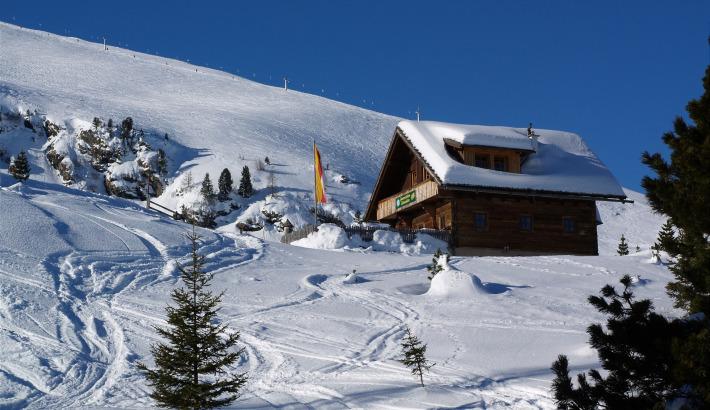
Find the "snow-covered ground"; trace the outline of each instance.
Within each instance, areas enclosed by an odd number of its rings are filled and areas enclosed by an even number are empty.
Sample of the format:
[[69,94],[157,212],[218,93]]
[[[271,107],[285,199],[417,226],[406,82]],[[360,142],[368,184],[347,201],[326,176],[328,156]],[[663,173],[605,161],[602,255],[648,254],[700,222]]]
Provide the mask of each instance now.
[[[222,317],[241,333],[246,355],[237,370],[249,373],[250,380],[236,408],[437,408],[551,408],[549,366],[559,353],[568,354],[574,370],[596,365],[597,359],[586,343],[585,326],[602,318],[586,303],[586,297],[625,274],[639,275],[638,296],[651,298],[662,312],[673,312],[664,288],[671,276],[664,266],[650,263],[649,247],[664,219],[652,214],[639,193],[626,191],[635,204],[602,203],[598,206],[604,223],[599,229],[599,257],[451,258],[453,276],[429,292],[426,267],[432,255],[405,255],[388,240],[370,250],[333,246],[341,251],[305,248],[268,241],[274,231],[238,236],[232,223],[214,231],[200,230],[208,269],[216,275],[215,290],[227,292]],[[171,289],[179,284],[176,265],[186,262],[188,226],[144,209],[136,203],[63,186],[55,171],[48,164],[38,135],[23,128],[0,134],[0,142],[12,154],[27,149],[34,172],[27,184],[18,185],[0,168],[0,408],[152,407],[145,381],[136,371],[136,362],[150,359],[149,345],[158,340],[152,326],[161,325]],[[239,218],[257,218],[264,209],[285,211],[296,225],[307,221],[311,183],[311,143],[315,137],[330,168],[327,175],[329,196],[337,200],[328,211],[342,215],[364,206],[397,119],[315,96],[269,87],[223,73],[175,61],[91,43],[0,23],[0,107],[17,111],[34,110],[68,130],[97,116],[118,121],[128,115],[151,135],[170,134],[171,184],[158,201],[175,207],[182,178],[191,170],[197,183],[207,171],[215,182],[222,168],[229,167],[236,180],[243,164],[252,168],[258,194],[240,204]],[[396,360],[405,324],[429,345],[429,359],[436,362],[423,389]],[[255,171],[257,160],[269,155],[280,196],[267,199],[267,172]],[[628,239],[632,254],[621,258],[614,253],[622,232]],[[470,291],[446,288],[463,282]],[[341,183],[341,174],[361,184]],[[353,245],[341,237],[334,245]]]
[[[437,407],[552,408],[549,392],[550,365],[558,353],[568,354],[575,370],[596,365],[596,355],[587,347],[586,325],[602,319],[586,302],[586,297],[629,272],[644,279],[636,290],[641,297],[650,297],[664,313],[672,310],[663,288],[671,276],[665,267],[650,263],[648,251],[629,256],[570,257],[452,258],[451,267],[477,277],[476,292],[430,292],[426,268],[432,256],[408,256],[397,253],[357,251],[331,252],[261,241],[255,237],[200,231],[205,240],[200,251],[208,255],[207,269],[216,274],[215,289],[227,291],[222,318],[241,332],[246,353],[238,371],[247,371],[251,377],[244,394],[234,407],[415,408]],[[0,208],[3,212],[0,234],[0,406],[40,408],[95,407],[151,407],[144,379],[136,372],[136,361],[149,360],[148,345],[158,340],[151,326],[161,324],[170,289],[179,284],[176,263],[185,263],[187,226],[149,212],[128,201],[76,191],[54,184],[32,181],[24,185],[0,189]],[[404,325],[410,326],[429,346],[429,358],[436,363],[426,380],[428,387],[420,388],[406,369],[396,362]],[[657,222],[640,201],[637,213],[619,212],[610,231],[633,224],[641,242],[656,235]],[[345,279],[355,268],[356,276]]]

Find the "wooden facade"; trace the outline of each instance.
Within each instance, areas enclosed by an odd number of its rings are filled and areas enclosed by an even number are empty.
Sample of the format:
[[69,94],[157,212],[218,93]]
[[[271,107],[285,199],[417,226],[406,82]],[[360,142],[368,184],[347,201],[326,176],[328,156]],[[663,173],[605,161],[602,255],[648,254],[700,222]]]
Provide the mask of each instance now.
[[[496,255],[569,254],[598,255],[596,198],[573,197],[560,193],[535,193],[443,185],[398,129],[391,144],[365,216],[369,220],[377,220],[398,228],[450,230],[452,234],[451,252],[461,255]],[[446,141],[450,156],[459,155],[458,160],[469,165],[493,169],[496,164],[498,171],[520,173],[521,164],[529,152],[502,148],[457,146]]]

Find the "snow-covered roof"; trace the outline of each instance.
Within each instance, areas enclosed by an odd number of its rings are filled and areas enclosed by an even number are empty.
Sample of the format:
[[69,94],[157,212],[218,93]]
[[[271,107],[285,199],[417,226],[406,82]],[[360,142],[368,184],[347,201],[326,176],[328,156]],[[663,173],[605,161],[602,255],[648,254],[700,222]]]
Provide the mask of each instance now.
[[446,149],[444,139],[450,139],[465,145],[474,145],[516,149],[532,150],[532,142],[527,136],[527,129],[507,127],[451,124],[431,121],[407,121],[399,122],[398,127],[412,146],[444,185],[466,186],[485,188],[544,191],[597,196],[625,198],[624,191],[615,178],[606,167],[586,145],[578,135],[568,132],[536,129],[535,133],[539,136],[537,150],[529,155],[523,165],[519,174],[474,167],[460,162],[450,156]]
[[526,137],[527,130],[520,131],[520,130],[508,127],[487,126],[479,125],[461,125],[430,122],[425,122],[436,134],[465,146],[477,146],[516,149],[527,151],[534,151],[532,141]]

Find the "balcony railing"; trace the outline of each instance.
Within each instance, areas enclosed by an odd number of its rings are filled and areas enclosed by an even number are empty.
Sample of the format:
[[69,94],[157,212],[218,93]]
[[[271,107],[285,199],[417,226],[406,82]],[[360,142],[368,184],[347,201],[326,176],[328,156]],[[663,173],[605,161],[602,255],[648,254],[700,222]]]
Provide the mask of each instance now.
[[384,199],[378,202],[377,213],[377,219],[381,220],[395,214],[400,211],[411,207],[438,194],[438,184],[432,180],[427,180],[411,188]]

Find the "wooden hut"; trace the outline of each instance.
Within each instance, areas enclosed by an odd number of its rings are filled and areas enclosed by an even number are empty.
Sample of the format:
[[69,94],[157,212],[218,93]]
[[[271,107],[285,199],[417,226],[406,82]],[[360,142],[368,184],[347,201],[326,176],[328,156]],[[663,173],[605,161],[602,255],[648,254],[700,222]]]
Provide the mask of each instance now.
[[598,254],[597,224],[601,223],[595,201],[626,201],[626,195],[614,177],[577,135],[567,132],[518,128],[450,124],[426,121],[401,121],[396,128],[377,181],[365,216],[367,220],[383,222],[397,228],[451,230],[451,250],[457,255]]

